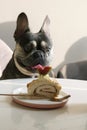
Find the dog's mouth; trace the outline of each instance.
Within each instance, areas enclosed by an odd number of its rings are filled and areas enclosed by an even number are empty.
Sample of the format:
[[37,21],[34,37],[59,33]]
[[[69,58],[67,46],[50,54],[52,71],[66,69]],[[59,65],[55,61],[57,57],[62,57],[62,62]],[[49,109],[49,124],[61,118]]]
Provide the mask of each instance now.
[[36,71],[35,66],[39,64],[43,66],[47,65],[46,64],[46,60],[41,58],[35,58],[37,59],[30,61],[32,62],[25,62],[22,60],[18,58],[17,57],[17,61],[20,66],[27,70],[32,72],[36,72],[37,70]]

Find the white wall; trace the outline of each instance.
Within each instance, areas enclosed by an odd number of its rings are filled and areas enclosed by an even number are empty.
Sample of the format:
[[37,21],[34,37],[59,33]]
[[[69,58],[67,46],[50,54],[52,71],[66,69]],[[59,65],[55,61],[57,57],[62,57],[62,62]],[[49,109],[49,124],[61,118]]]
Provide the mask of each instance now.
[[[33,32],[37,32],[39,30],[46,15],[48,14],[51,20],[51,29],[50,27],[51,32],[51,36],[53,40],[54,50],[54,58],[52,64],[54,67],[61,63],[64,60],[65,56],[65,54],[71,62],[73,59],[73,57],[80,60],[80,57],[85,59],[86,59],[87,52],[86,51],[87,46],[86,44],[87,38],[86,40],[87,32],[87,0],[6,0],[0,0],[0,23],[8,21],[16,21],[16,19],[19,13],[24,12],[27,14],[30,22],[30,26]],[[71,54],[69,50],[68,50],[71,46],[74,47],[70,49],[72,53],[73,51],[74,50],[78,53],[73,53]],[[83,41],[80,42],[81,44],[82,49],[80,48],[79,50],[79,44],[80,39],[82,40],[83,38]],[[73,43],[78,43],[78,44],[75,49],[75,44]],[[68,55],[68,57],[66,54],[67,50],[69,52]],[[84,38],[82,37],[85,37],[85,43],[84,45]],[[4,33],[6,33],[5,31]],[[70,58],[69,56],[70,54]],[[81,56],[82,54],[82,57]]]

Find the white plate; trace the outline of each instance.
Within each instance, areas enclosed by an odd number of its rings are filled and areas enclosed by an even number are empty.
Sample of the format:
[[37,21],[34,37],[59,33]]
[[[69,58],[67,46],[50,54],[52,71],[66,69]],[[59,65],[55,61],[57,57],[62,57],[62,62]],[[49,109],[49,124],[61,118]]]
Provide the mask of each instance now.
[[[52,101],[51,101],[48,99],[28,99],[24,98],[26,99],[22,98],[21,98],[17,96],[13,96],[13,99],[15,102],[24,106],[35,108],[49,109],[54,108],[58,108],[62,107],[67,103],[68,99],[66,99],[60,102]],[[13,91],[13,94],[27,93],[27,88],[25,87],[20,87],[22,88],[18,88]],[[67,95],[65,92],[61,91],[59,95],[59,97],[62,97]]]

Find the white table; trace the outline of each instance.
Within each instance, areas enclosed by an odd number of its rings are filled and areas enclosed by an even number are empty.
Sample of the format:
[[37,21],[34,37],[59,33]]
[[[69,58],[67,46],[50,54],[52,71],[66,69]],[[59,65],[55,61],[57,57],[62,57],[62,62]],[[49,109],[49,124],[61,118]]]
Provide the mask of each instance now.
[[[64,91],[70,94],[71,96],[71,97],[66,105],[62,108],[58,109],[44,110],[38,109],[34,109],[27,107],[22,106],[13,102],[12,97],[0,96],[0,130],[87,130],[87,81],[76,80],[62,79],[58,79],[58,81],[62,86],[63,91]],[[21,86],[26,86],[26,83],[32,80],[33,79],[16,79],[14,80],[6,80],[0,81],[0,93],[10,93],[15,89]]]

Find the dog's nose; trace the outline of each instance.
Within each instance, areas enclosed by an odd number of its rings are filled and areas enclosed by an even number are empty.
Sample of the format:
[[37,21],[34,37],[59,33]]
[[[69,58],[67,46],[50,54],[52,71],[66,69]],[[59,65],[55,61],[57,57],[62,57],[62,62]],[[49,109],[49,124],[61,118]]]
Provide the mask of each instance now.
[[43,54],[41,52],[37,52],[33,54],[34,58],[43,58]]

